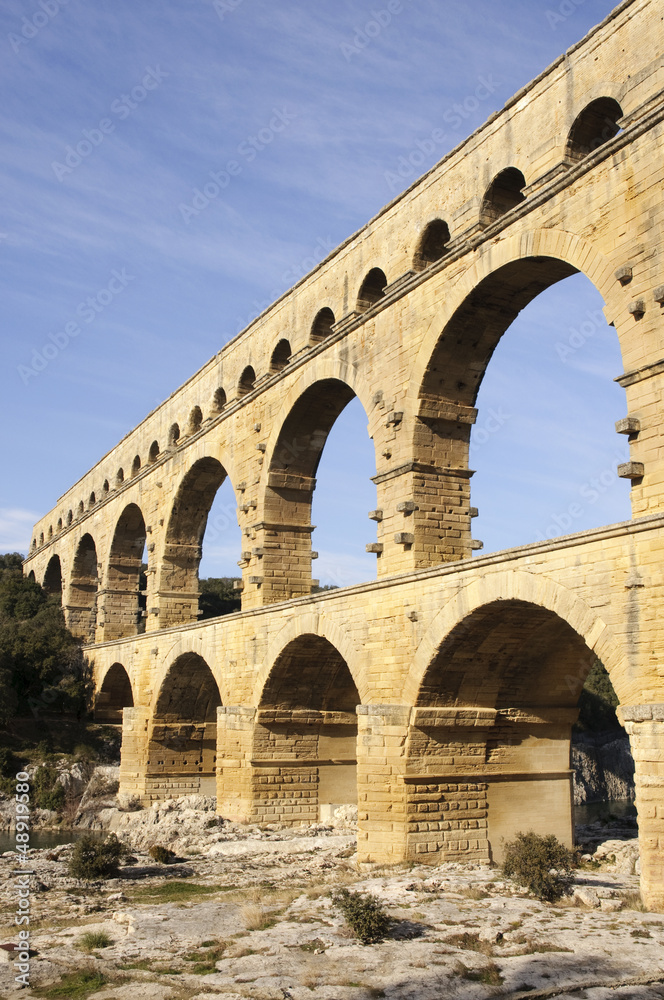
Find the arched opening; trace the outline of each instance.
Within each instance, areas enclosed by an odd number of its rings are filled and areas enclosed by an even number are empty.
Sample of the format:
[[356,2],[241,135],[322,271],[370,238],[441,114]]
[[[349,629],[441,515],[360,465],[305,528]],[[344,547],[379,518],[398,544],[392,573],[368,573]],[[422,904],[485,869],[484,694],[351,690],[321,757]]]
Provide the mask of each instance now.
[[141,592],[141,570],[146,540],[146,527],[140,507],[133,503],[125,507],[115,527],[109,561],[103,608],[103,639],[107,641],[137,634],[141,629],[145,601]]
[[29,582],[34,583],[36,582],[35,574],[33,570],[31,570],[28,575],[27,578]]
[[198,570],[202,554],[202,545],[211,508],[218,490],[226,478],[226,472],[220,462],[207,456],[195,463],[185,476],[178,490],[171,512],[167,528],[166,543],[160,581],[160,627],[196,620],[199,612],[199,589]]
[[56,529],[58,533],[62,531],[63,527],[63,519],[60,517],[57,522]]
[[96,547],[92,536],[87,533],[80,540],[73,564],[68,603],[66,609],[67,625],[74,635],[81,638],[87,643],[94,642],[95,636],[97,613],[98,563]]
[[123,468],[119,468],[116,474],[116,488],[119,488],[123,484],[124,480],[124,472]]
[[483,225],[488,226],[520,203],[526,199],[522,189],[527,185],[523,173],[514,167],[509,167],[500,172],[493,180],[485,192],[480,213],[480,220]]
[[291,359],[291,348],[288,340],[283,339],[279,341],[272,354],[270,364],[270,373],[276,373],[284,369]]
[[[336,379],[326,379],[312,385],[296,401],[283,425],[270,462],[265,517],[272,525],[284,525],[275,537],[280,549],[267,549],[256,563],[264,578],[264,602],[283,599],[311,592],[312,500],[321,514],[314,549],[318,549],[321,538],[320,561],[317,565],[328,586],[342,586],[360,579],[370,579],[375,573],[375,558],[365,553],[367,529],[367,500],[375,506],[375,489],[369,478],[375,474],[374,448],[366,433],[367,416],[358,400],[349,410],[347,423],[343,417],[329,449],[325,446],[333,427],[355,395],[348,385]],[[322,458],[324,463],[321,468],[330,488],[314,491]]]
[[[276,807],[279,811],[277,822],[330,821],[337,807],[357,804],[357,770],[356,766],[357,708],[360,698],[346,661],[336,648],[325,638],[312,634],[305,634],[291,641],[277,657],[261,697],[256,735],[255,756],[259,771],[276,759],[293,761],[288,766],[280,767],[276,783],[281,795],[256,804],[258,815],[268,815]],[[302,815],[292,813],[296,802],[304,811]],[[278,789],[270,785],[270,794]]]
[[584,108],[574,121],[568,137],[565,154],[567,159],[576,162],[580,160],[619,133],[620,129],[619,121],[623,116],[622,107],[612,98],[604,97],[593,101]]
[[215,415],[221,413],[226,405],[227,401],[226,393],[222,387],[218,387],[215,391],[213,398],[212,411]]
[[73,521],[73,514],[72,509],[68,510],[66,520],[67,526],[71,525]]
[[[503,842],[522,830],[554,835],[570,847],[573,839],[572,778],[570,767],[570,739],[584,682],[596,658],[577,631],[551,610],[526,601],[505,598],[475,609],[446,636],[425,673],[416,702],[415,724],[409,740],[409,770],[423,777],[408,784],[408,812],[415,815],[422,800],[432,803],[426,816],[431,825],[412,834],[408,853],[415,857],[434,839],[438,844],[431,861],[450,860],[459,855],[459,842],[468,843],[475,857],[500,861]],[[457,803],[454,814],[449,811],[451,801]]]
[[201,409],[199,406],[194,406],[190,414],[188,422],[187,431],[188,436],[195,434],[199,431],[202,425],[203,417]]
[[53,527],[54,526],[50,525],[48,531],[48,538],[50,541],[53,537]]
[[31,549],[34,550],[37,548],[37,542],[36,538],[33,538],[32,541],[31,545]]
[[55,555],[49,560],[42,585],[47,594],[58,597],[61,601],[62,595],[62,575],[61,564],[59,556]]
[[[502,266],[482,280],[450,318],[433,353],[422,386],[415,447],[436,456],[441,469],[437,489],[457,491],[465,519],[460,546],[451,534],[441,549],[441,560],[469,557],[478,543],[471,549],[471,514],[480,513],[472,531],[489,552],[629,518],[628,484],[617,477],[617,465],[627,459],[628,443],[615,435],[614,423],[627,412],[624,391],[612,381],[616,370],[622,369],[616,332],[604,322],[601,298],[589,281],[566,262],[547,257],[531,257]],[[444,536],[447,520],[441,517],[436,535]],[[441,472],[445,464],[459,473]]]
[[186,794],[216,795],[215,772],[216,768],[217,710],[221,703],[218,686],[206,661],[196,653],[186,653],[179,656],[171,666],[160,688],[149,736],[147,775],[147,784],[150,792],[164,798]]
[[106,673],[100,689],[96,695],[94,703],[94,721],[121,726],[123,718],[123,709],[127,707],[133,707],[134,703],[131,682],[127,672],[123,665],[115,662]]
[[104,482],[102,488],[104,495],[108,494],[110,492],[110,488],[108,480],[104,480]]
[[89,508],[91,508],[95,506],[96,502],[96,497],[95,492],[91,492],[89,499]]
[[131,470],[131,474],[132,478],[136,476],[139,472],[141,468],[141,460],[139,455],[136,455],[133,460]]
[[41,532],[39,538],[39,543],[41,547],[43,545],[45,540],[44,538],[44,534],[45,533]]
[[177,446],[180,436],[180,429],[178,424],[174,422],[171,426],[169,430],[168,439],[169,447],[173,448]]
[[363,281],[358,294],[357,305],[357,310],[362,313],[367,310],[384,296],[384,291],[387,285],[387,279],[383,271],[379,268],[373,268],[368,273]]
[[317,314],[314,320],[311,331],[310,338],[311,343],[317,343],[327,338],[333,332],[332,328],[335,322],[335,317],[333,311],[327,307],[323,307]]
[[159,457],[160,451],[159,445],[157,441],[153,441],[150,447],[149,451],[148,460],[150,464],[155,463]]
[[451,238],[448,224],[440,219],[435,219],[426,226],[414,258],[413,265],[416,271],[421,271],[443,257],[447,251],[447,245]]
[[251,391],[254,387],[256,376],[255,372],[252,366],[247,366],[243,371],[238,384],[238,397],[242,397]]
[[78,516],[82,516],[84,512],[85,509],[83,501],[79,501],[79,502],[77,510]]

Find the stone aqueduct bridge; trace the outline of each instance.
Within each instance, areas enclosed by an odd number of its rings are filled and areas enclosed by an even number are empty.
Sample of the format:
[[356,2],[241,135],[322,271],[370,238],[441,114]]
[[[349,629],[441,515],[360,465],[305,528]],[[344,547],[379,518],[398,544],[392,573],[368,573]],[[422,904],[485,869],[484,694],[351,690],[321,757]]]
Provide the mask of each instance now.
[[[313,821],[334,803],[359,802],[359,858],[383,861],[499,857],[501,837],[528,828],[571,836],[569,741],[579,693],[595,654],[607,665],[635,755],[644,894],[649,906],[664,907],[664,451],[661,438],[664,373],[664,7],[660,0],[629,0],[421,179],[378,214],[225,347],[86,474],[37,525],[25,570],[62,596],[68,623],[85,641],[94,666],[98,716],[123,722],[122,793],[143,799],[216,786],[221,814],[256,821]],[[472,560],[469,442],[477,391],[493,350],[512,320],[542,289],[582,271],[599,289],[622,348],[627,413],[619,429],[630,436],[631,460],[619,471],[632,481],[632,521]],[[334,420],[354,395],[364,404],[376,458],[377,581],[312,596],[311,503],[318,460]],[[242,535],[242,612],[197,623],[197,572],[206,520],[216,491],[227,475],[235,492]],[[146,540],[148,555],[145,631],[140,633],[139,569]]]

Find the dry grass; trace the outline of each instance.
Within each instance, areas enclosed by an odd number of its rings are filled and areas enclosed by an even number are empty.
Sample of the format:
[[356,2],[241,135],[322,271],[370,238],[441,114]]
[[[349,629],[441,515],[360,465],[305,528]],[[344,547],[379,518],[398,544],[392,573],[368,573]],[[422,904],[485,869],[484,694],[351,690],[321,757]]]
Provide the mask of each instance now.
[[623,907],[626,909],[641,912],[648,912],[643,902],[639,892],[627,893],[622,897]]
[[492,943],[487,941],[480,941],[478,933],[473,933],[464,932],[446,937],[444,942],[462,950],[478,952],[487,956],[491,956],[495,953]]

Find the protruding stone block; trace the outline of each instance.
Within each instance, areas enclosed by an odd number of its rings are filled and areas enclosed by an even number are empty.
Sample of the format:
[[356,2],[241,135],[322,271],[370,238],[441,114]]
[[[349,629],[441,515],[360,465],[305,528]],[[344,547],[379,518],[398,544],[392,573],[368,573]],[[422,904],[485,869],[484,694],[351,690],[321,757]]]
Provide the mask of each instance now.
[[368,543],[366,546],[366,552],[370,553],[374,553],[380,555],[383,551],[384,547],[383,543]]
[[419,509],[418,505],[413,501],[405,501],[398,504],[396,508],[398,512],[406,514],[410,514]]
[[636,318],[640,318],[646,313],[646,307],[645,300],[641,298],[629,302],[628,307],[628,312]]
[[368,517],[373,520],[379,522],[383,520],[383,509],[376,509],[368,513]]
[[618,434],[635,434],[639,432],[641,428],[640,420],[637,417],[628,415],[615,423],[615,429]]
[[413,544],[414,540],[414,534],[407,532],[398,532],[394,534],[394,539],[397,544]]
[[644,464],[640,462],[630,461],[630,462],[619,464],[617,469],[618,475],[621,478],[632,480],[641,479],[644,475]]
[[615,278],[624,286],[630,283],[633,277],[633,268],[631,264],[624,264],[615,271]]

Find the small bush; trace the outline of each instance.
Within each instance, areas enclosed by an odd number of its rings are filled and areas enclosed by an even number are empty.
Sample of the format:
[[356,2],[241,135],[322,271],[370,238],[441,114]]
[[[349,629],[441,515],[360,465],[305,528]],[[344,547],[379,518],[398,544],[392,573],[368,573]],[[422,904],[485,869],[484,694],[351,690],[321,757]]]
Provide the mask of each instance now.
[[172,864],[176,857],[173,851],[160,845],[153,845],[149,850],[149,855],[157,862],[161,864]]
[[40,808],[61,811],[65,804],[65,791],[63,785],[58,782],[58,772],[53,768],[46,766],[39,766],[35,772],[32,780],[34,805]]
[[502,868],[503,877],[509,878],[526,888],[543,901],[554,902],[569,892],[574,870],[577,866],[576,855],[557,840],[553,835],[542,836],[532,832],[518,833],[513,841],[505,844],[505,855]]
[[333,903],[340,909],[349,926],[357,938],[364,944],[374,943],[383,939],[389,929],[390,919],[384,910],[383,905],[373,894],[367,894],[343,888],[332,894]]
[[72,877],[89,881],[117,877],[120,862],[127,854],[127,849],[117,838],[115,834],[111,834],[102,842],[91,835],[87,834],[81,837],[76,843],[69,864],[69,872]]
[[111,946],[113,942],[109,935],[102,931],[97,932],[88,932],[82,935],[78,942],[78,947],[87,953],[91,953],[95,949],[103,948]]

